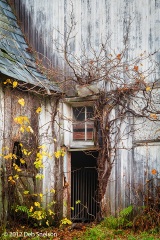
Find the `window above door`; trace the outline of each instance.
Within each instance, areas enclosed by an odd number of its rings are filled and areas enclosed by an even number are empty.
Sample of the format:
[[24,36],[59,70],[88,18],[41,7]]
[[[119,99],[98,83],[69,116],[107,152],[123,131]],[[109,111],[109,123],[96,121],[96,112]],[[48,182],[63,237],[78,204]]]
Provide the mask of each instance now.
[[88,101],[84,102],[80,101],[72,102],[70,100],[69,104],[65,103],[63,103],[63,129],[62,133],[64,137],[63,139],[64,139],[63,143],[70,148],[83,148],[85,149],[90,147],[93,148],[95,147],[95,127],[94,106],[94,102],[92,101]]
[[72,107],[72,141],[94,141],[94,118],[93,120],[94,115],[94,111],[92,106],[79,106],[77,107]]

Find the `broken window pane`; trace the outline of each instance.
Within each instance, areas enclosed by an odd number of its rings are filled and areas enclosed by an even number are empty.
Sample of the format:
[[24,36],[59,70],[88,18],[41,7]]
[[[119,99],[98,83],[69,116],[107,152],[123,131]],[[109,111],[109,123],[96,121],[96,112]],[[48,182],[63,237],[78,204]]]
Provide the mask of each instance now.
[[84,121],[85,119],[85,107],[74,107],[73,110],[73,120],[78,121]]
[[93,111],[93,107],[89,106],[91,107],[86,107],[87,109],[87,119],[89,119],[93,118],[94,114]]
[[80,141],[84,141],[91,140],[89,141],[93,140],[94,125],[93,118],[94,114],[93,111],[93,107],[91,106],[87,106],[85,107],[73,107],[73,141],[79,140]]

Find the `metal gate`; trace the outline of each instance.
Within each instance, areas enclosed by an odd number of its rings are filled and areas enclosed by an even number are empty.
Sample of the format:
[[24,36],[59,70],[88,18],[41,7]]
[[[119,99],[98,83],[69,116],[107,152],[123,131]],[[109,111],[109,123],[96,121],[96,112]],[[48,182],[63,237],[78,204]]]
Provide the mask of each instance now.
[[87,222],[95,220],[97,212],[98,212],[98,204],[96,200],[97,196],[97,172],[96,167],[83,167],[81,168],[72,168],[71,181],[71,204],[72,208],[71,215],[72,221],[77,222]]

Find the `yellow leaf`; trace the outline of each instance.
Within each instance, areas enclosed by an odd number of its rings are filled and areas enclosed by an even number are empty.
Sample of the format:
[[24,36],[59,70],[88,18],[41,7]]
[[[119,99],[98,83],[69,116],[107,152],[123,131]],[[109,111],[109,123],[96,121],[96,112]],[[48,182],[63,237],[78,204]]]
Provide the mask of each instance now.
[[23,165],[25,162],[25,160],[21,158],[20,161]]
[[77,200],[76,203],[77,204],[81,203],[81,201],[79,200]]
[[33,206],[31,206],[29,212],[32,212],[33,210]]
[[61,151],[59,150],[53,154],[56,156],[54,157],[59,158],[61,155]]
[[64,223],[64,225],[68,224],[71,225],[72,223],[69,219],[65,218],[61,220],[61,224],[63,225]]
[[25,130],[24,127],[21,126],[20,129],[20,130],[23,134]]
[[36,113],[40,113],[42,111],[41,107],[38,107],[36,111]]
[[9,176],[8,179],[8,181],[11,181],[13,179],[12,176]]
[[18,83],[19,82],[15,81],[13,83],[13,88],[17,87]]
[[12,158],[15,159],[17,159],[17,156],[14,154],[12,154]]
[[7,147],[3,147],[2,150],[3,153],[5,150],[9,150],[9,148]]
[[11,79],[7,79],[6,82],[10,83],[11,85],[12,83]]
[[[45,167],[44,166],[41,160],[36,160],[34,163],[34,164],[37,169],[41,168]],[[37,178],[38,178],[38,177],[37,176]]]
[[6,160],[11,159],[12,159],[12,155],[13,157],[12,153],[8,153],[10,154],[4,156],[4,159],[8,159]]
[[31,194],[34,196],[38,196],[38,194]]
[[22,192],[26,195],[30,192],[28,191],[27,191]]
[[24,155],[27,155],[28,154],[26,149],[23,149],[22,151]]
[[13,176],[16,180],[17,179],[19,178],[19,174],[18,176],[17,174]]
[[38,159],[36,160],[41,159],[43,158],[43,155],[39,152],[38,154],[37,152],[37,157]]
[[149,87],[146,87],[146,90],[147,92],[151,90],[151,87],[147,86]]
[[36,178],[37,179],[41,180],[42,179],[44,178],[44,175],[39,173],[37,173]]
[[54,138],[54,140],[53,138],[54,142],[57,142],[57,139]]
[[34,202],[34,204],[35,206],[40,207],[40,203],[38,202]]
[[55,189],[51,189],[50,191],[51,193],[55,193]]
[[43,149],[47,146],[44,145],[42,145],[37,148]]
[[12,84],[12,83],[11,79],[7,79],[4,83],[5,84],[9,83]]
[[49,215],[53,215],[55,213],[50,209],[48,209]]
[[41,192],[39,195],[42,199],[43,195]]
[[28,152],[28,156],[32,153],[30,152],[32,151]]
[[15,118],[14,119],[15,123],[20,124],[20,125],[29,123],[29,120],[27,116],[19,116]]
[[15,169],[17,170],[17,172],[23,171],[19,168]]
[[46,224],[48,227],[49,225],[49,223],[47,219]]
[[26,105],[25,104],[25,102],[23,98],[22,98],[18,100],[18,103],[22,106]]
[[13,184],[16,182],[14,181],[12,176],[9,176],[8,178],[8,182],[11,182]]
[[29,132],[33,133],[34,132],[31,126],[27,126],[29,127],[26,127],[26,131]]

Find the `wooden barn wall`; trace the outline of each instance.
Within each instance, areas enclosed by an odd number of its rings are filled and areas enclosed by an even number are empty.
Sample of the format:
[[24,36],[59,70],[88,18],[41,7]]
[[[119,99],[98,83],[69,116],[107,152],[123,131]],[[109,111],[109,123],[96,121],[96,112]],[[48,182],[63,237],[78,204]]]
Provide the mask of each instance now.
[[[59,54],[56,50],[55,41],[58,46],[63,46],[68,32],[71,19],[71,14],[76,23],[75,31],[71,34],[76,37],[70,40],[70,49],[72,53],[79,57],[82,55],[82,40],[86,49],[86,53],[90,56],[90,44],[98,51],[100,45],[109,37],[108,46],[108,53],[112,49],[117,54],[123,49],[124,45],[123,39],[127,32],[127,25],[131,22],[129,30],[128,54],[127,58],[132,58],[139,55],[144,52],[148,53],[156,51],[160,48],[160,0],[100,0],[76,0],[72,1],[66,0],[11,0],[14,7],[23,30],[31,46],[50,60],[53,66],[62,66],[62,62],[63,54]],[[145,137],[145,145],[143,142],[143,128],[134,139],[126,139],[124,144],[128,150],[120,149],[117,154],[118,154],[107,191],[105,196],[104,203],[105,207],[115,213],[116,208],[122,208],[130,204],[135,203],[143,204],[142,196],[148,179],[154,178],[158,185],[157,175],[152,175],[150,170],[155,169],[160,172],[160,164],[158,154],[160,151],[159,141],[152,143],[152,139]],[[160,55],[158,52],[153,58],[158,62],[160,61]],[[159,73],[154,76],[154,80],[159,78]],[[134,144],[137,141],[141,145]],[[143,68],[147,67],[147,62]]]
[[[2,85],[0,82],[0,149],[2,149],[3,145],[4,133],[3,128],[4,130],[4,94],[2,89]],[[6,218],[5,207],[4,192],[3,185],[4,187],[4,180],[2,176],[0,179],[0,219],[4,219]],[[2,172],[3,166],[4,168],[4,164],[1,154],[0,157],[0,167]]]
[[[36,110],[40,104],[40,100],[37,99],[37,97],[29,93],[11,89],[11,88],[7,86],[3,87],[4,99],[4,117],[3,140],[3,147],[5,150],[4,154],[6,155],[13,152],[14,143],[18,142],[23,144],[22,149],[27,149],[27,151],[31,151],[38,146],[37,135],[38,137],[38,116]],[[6,200],[8,202],[9,212],[13,206],[26,204],[28,206],[30,199],[24,196],[23,191],[28,190],[31,194],[38,190],[36,188],[35,169],[33,163],[33,159],[35,159],[35,154],[33,153],[29,157],[24,154],[22,155],[26,162],[27,168],[22,168],[18,178],[15,185],[8,181],[8,177],[17,174],[12,165],[14,160],[10,159],[5,160],[3,157],[3,163],[6,168],[6,176],[5,181],[6,187],[4,191]],[[32,133],[27,133],[25,130],[24,133],[20,131],[20,124],[15,123],[14,119],[20,116],[27,116],[30,122],[29,124],[32,128],[34,132]],[[26,105],[21,106],[18,102],[19,99],[24,99]],[[9,200],[12,199],[12,201]]]
[[[127,33],[127,28],[130,22],[129,37],[128,46],[129,44],[128,58],[138,56],[145,51],[149,53],[159,49],[160,45],[160,0],[111,0],[86,0],[73,0],[75,1],[66,0],[10,0],[15,9],[20,23],[30,44],[34,49],[42,54],[49,59],[54,66],[62,65],[61,56],[63,59],[64,54],[58,54],[56,50],[56,46],[60,47],[64,46],[64,42],[70,29],[71,23],[71,17],[75,23],[76,22],[75,30],[72,32],[71,37],[76,36],[70,40],[70,51],[78,57],[82,55],[83,43],[87,51],[84,53],[90,55],[90,44],[96,51],[103,42],[103,45],[109,36],[108,47],[108,53],[113,50],[117,55],[124,47],[124,37]],[[160,59],[160,54],[156,54],[155,58],[158,62]]]
[[[4,134],[5,144],[8,148],[13,149],[13,145],[16,141],[21,142],[25,145],[26,149],[28,147],[32,148],[38,144],[37,138],[38,134],[38,113],[37,115],[36,110],[40,105],[40,99],[39,99],[34,95],[27,92],[15,90],[13,90],[9,87],[5,87],[7,88],[4,88],[4,104],[5,114],[4,119],[5,117],[4,126]],[[24,132],[24,133],[19,130],[20,126],[19,124],[15,123],[14,118],[18,117],[19,116],[27,116],[30,122],[30,127],[31,125],[34,130],[34,134]],[[18,102],[19,99],[24,99],[25,104],[22,107]]]
[[[61,157],[59,158],[55,158],[54,152],[60,149],[60,133],[59,129],[60,123],[60,119],[57,112],[57,108],[59,105],[58,101],[52,97],[50,98],[46,98],[41,104],[42,111],[39,117],[39,139],[40,145],[44,145],[47,150],[48,154],[49,152],[49,157],[44,155],[43,160],[43,166],[44,164],[43,173],[44,177],[42,185],[42,191],[44,194],[43,201],[44,199],[45,204],[47,204],[53,201],[53,199],[57,201],[57,205],[56,207],[60,204],[62,205],[62,191],[63,187],[62,185],[63,177],[62,179],[63,173],[62,174],[63,165],[63,161]],[[52,190],[54,189],[56,190],[56,194],[51,193],[50,190]],[[59,210],[59,212],[62,207],[60,205]]]
[[[10,210],[13,205],[28,205],[32,201],[34,201],[33,197],[29,198],[22,193],[27,190],[31,193],[44,193],[44,197],[43,200],[44,206],[53,199],[53,194],[49,193],[51,189],[55,189],[55,185],[61,185],[63,181],[59,181],[59,177],[62,171],[60,167],[60,164],[56,165],[54,159],[54,152],[55,148],[53,139],[57,139],[58,129],[58,119],[56,119],[57,125],[55,126],[53,118],[55,115],[56,104],[54,98],[38,96],[38,95],[32,93],[10,88],[2,83],[0,83],[0,159],[0,169],[1,173],[0,182],[0,219],[4,220],[7,215],[8,205]],[[8,182],[8,177],[16,174],[12,166],[12,159],[3,159],[2,152],[6,155],[13,152],[14,141],[22,143],[24,148],[32,152],[28,157],[23,154],[24,159],[26,160],[27,168],[22,168],[15,185]],[[36,180],[35,175],[38,173],[33,164],[36,157],[35,152],[41,150],[37,147],[42,145],[46,146],[44,150],[48,153],[43,159],[44,168],[39,171],[44,175],[43,182]],[[21,132],[19,124],[15,123],[14,118],[19,116],[27,116],[30,122],[30,125],[33,129],[33,133]],[[23,98],[26,104],[22,107],[18,102],[18,100]],[[38,114],[36,111],[39,106],[43,110]]]

